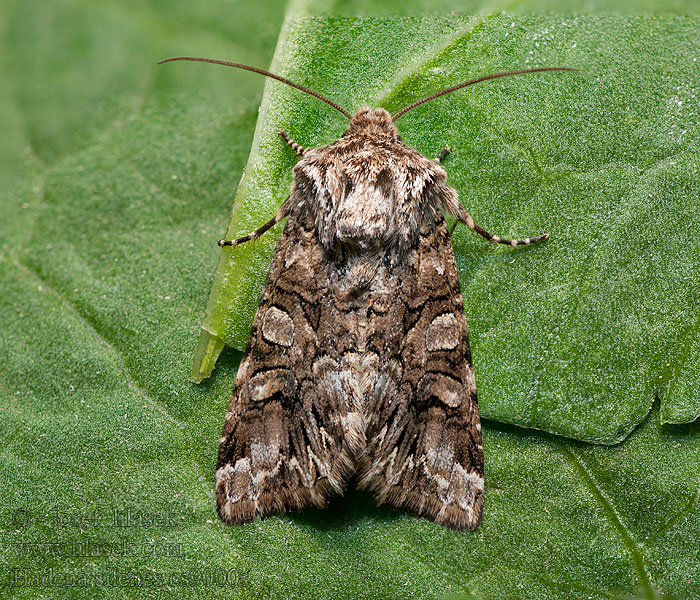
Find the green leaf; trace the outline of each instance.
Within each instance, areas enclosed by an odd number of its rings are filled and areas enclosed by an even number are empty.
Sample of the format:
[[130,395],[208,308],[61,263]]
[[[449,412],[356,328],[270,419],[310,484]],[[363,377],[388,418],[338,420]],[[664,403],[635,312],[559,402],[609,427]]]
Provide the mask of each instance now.
[[[656,395],[661,396],[663,422],[692,422],[700,413],[697,345],[700,319],[700,216],[698,170],[698,93],[695,40],[700,32],[697,20],[674,18],[573,18],[500,16],[495,18],[301,19],[286,23],[274,63],[275,69],[354,110],[364,104],[384,106],[394,112],[418,98],[473,77],[497,71],[545,65],[575,66],[582,73],[546,73],[488,82],[436,100],[407,114],[398,123],[407,143],[431,157],[447,142],[454,149],[446,163],[450,181],[475,220],[488,230],[506,237],[524,237],[550,231],[550,242],[526,249],[494,248],[464,229],[455,236],[483,416],[602,444],[620,442],[646,416]],[[227,238],[240,237],[269,219],[288,192],[293,157],[276,133],[283,127],[302,145],[319,146],[341,136],[346,120],[327,106],[275,81],[268,84],[248,165],[239,190]],[[224,343],[243,349],[279,230],[255,243],[222,252],[195,362],[195,380],[207,375]]]
[[264,64],[268,61],[281,23],[283,3],[279,0],[265,3],[253,14],[243,6],[232,12],[224,25],[218,3],[180,0],[162,0],[92,3],[85,0],[25,0],[0,4],[3,50],[0,65],[3,83],[0,98],[5,109],[0,116],[3,132],[3,146],[0,157],[8,156],[0,164],[0,184],[5,191],[16,179],[17,170],[28,161],[48,166],[68,154],[96,142],[113,127],[141,112],[144,97],[156,90],[162,94],[192,92],[201,88],[212,101],[222,103],[248,97],[262,88],[262,82],[249,78],[231,84],[229,79],[206,69],[156,70],[154,64],[165,57],[191,50],[216,56],[236,56],[239,60]]
[[[110,91],[92,85],[98,72],[55,59],[51,93],[32,104],[29,92],[19,101],[4,88],[2,117],[20,139],[15,162],[0,193],[0,563],[2,598],[187,598],[419,598],[544,599],[698,598],[700,425],[661,425],[656,408],[621,445],[597,446],[485,420],[484,425],[487,483],[484,523],[475,533],[458,533],[399,511],[375,507],[371,496],[352,491],[326,509],[278,517],[240,527],[225,527],[215,516],[213,493],[216,450],[239,354],[225,351],[214,375],[201,387],[188,382],[191,354],[227,210],[248,155],[262,81],[252,76],[185,64],[168,71],[152,65],[156,58],[193,49],[215,56],[238,59],[239,45],[250,47],[249,63],[266,65],[271,47],[255,45],[258,28],[245,7],[229,5],[223,19],[221,4],[17,3],[2,11],[3,66],[14,59],[38,66],[71,43],[60,43],[63,30],[90,42],[74,56],[92,56],[91,45],[124,35],[133,42],[119,46],[103,81],[122,82]],[[432,155],[444,140],[438,131],[430,138],[418,125],[434,110],[406,115],[404,129],[413,144]],[[303,110],[328,123],[327,141],[343,129],[338,117],[312,101]],[[482,245],[461,232],[459,240],[466,275],[479,270],[467,255]],[[15,91],[40,82],[38,71],[28,70],[5,80]],[[576,81],[572,78],[538,87],[540,99]],[[399,103],[425,90],[406,89],[390,100]],[[504,215],[501,198],[493,198],[494,215]],[[499,265],[497,254],[482,253],[482,260]],[[692,344],[686,347],[686,366],[696,357]],[[365,92],[348,88],[344,103]],[[498,106],[509,96],[509,86],[502,85]],[[24,30],[29,41],[13,54]],[[145,59],[139,42],[153,44]],[[446,164],[452,175],[459,151]],[[323,92],[337,94],[332,80]],[[55,41],[42,52],[43,39]]]
[[401,16],[432,15],[443,16],[457,11],[462,14],[474,15],[478,14],[493,15],[505,12],[512,14],[551,14],[568,15],[585,13],[592,14],[626,15],[633,14],[671,14],[686,15],[699,13],[697,4],[688,0],[667,0],[661,3],[656,0],[588,0],[584,3],[579,0],[469,0],[457,3],[452,0],[416,0],[410,3],[397,0],[383,0],[379,3],[375,0],[290,0],[288,14],[297,15],[356,16]]

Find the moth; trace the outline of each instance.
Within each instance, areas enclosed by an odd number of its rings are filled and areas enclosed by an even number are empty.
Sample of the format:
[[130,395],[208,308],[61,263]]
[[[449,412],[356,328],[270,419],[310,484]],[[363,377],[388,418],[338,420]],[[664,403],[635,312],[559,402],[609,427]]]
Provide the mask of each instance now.
[[257,238],[286,218],[236,379],[220,442],[216,475],[218,514],[226,523],[244,523],[276,513],[326,506],[331,494],[342,494],[354,475],[358,487],[373,494],[377,503],[408,511],[456,529],[474,530],[481,520],[484,492],[484,460],[474,372],[456,263],[444,214],[450,215],[492,243],[520,246],[547,239],[547,233],[520,240],[503,239],[480,228],[459,202],[456,191],[446,184],[446,173],[440,163],[449,150],[447,145],[434,161],[403,144],[394,121],[408,111],[435,98],[487,79],[540,71],[573,70],[565,67],[547,67],[491,74],[445,89],[415,102],[393,115],[382,108],[360,108],[354,115],[320,94],[272,73],[246,65],[196,57],[179,57],[160,61],[190,60],[236,67],[269,76],[328,103],[350,120],[341,139],[317,149],[300,146],[283,130],[280,135],[300,158],[294,169],[290,193],[273,218],[252,233],[235,240],[220,240],[218,245],[234,247]]

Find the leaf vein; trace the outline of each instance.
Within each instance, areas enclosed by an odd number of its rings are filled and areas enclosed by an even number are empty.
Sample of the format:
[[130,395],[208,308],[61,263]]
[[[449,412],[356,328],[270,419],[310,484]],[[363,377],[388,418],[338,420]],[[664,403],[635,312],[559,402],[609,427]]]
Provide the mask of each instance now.
[[684,507],[675,515],[662,525],[656,533],[648,537],[646,541],[653,541],[657,539],[677,523],[680,519],[691,511],[695,505],[697,500],[700,495],[700,477],[699,475],[698,485],[696,488],[694,493]]
[[589,472],[571,449],[561,442],[557,441],[560,450],[567,460],[584,483],[593,497],[599,504],[608,520],[626,547],[632,558],[645,596],[649,600],[653,600],[656,596],[650,582],[650,575],[646,565],[646,561],[640,548],[622,522],[615,508],[605,495],[593,474]]

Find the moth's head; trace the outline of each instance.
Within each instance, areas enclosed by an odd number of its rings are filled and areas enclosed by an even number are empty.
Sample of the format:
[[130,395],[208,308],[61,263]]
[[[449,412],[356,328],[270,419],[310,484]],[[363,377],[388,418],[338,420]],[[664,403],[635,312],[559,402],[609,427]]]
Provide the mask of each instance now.
[[387,136],[393,139],[401,139],[398,130],[394,124],[391,116],[389,112],[382,108],[371,109],[366,107],[362,107],[351,118],[350,123],[344,134],[346,135],[361,134],[370,135]]

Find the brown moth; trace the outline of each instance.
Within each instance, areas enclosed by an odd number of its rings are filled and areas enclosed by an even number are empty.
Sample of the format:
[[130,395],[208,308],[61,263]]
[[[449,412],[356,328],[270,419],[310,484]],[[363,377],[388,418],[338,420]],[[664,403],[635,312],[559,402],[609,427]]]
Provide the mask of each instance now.
[[455,190],[446,184],[446,173],[439,162],[450,149],[446,147],[435,161],[404,145],[393,121],[409,110],[436,97],[487,79],[530,72],[573,69],[553,67],[497,73],[448,88],[416,102],[392,116],[382,108],[360,108],[354,115],[319,94],[281,77],[244,64],[181,56],[169,60],[192,60],[233,66],[267,75],[327,102],[351,120],[343,138],[316,149],[299,146],[283,130],[279,134],[301,159],[294,168],[290,193],[273,219],[249,235],[233,241],[218,241],[224,247],[254,240],[284,218],[288,219],[278,244],[237,376],[220,443],[216,479],[218,513],[226,523],[243,523],[275,513],[326,506],[329,495],[343,492],[354,474],[358,487],[374,494],[377,503],[403,509],[457,529],[475,529],[481,520],[484,484],[484,461],[475,381],[456,263],[443,213],[447,213],[494,244],[526,245],[548,238],[547,233],[522,240],[505,240],[480,228],[460,204]]

